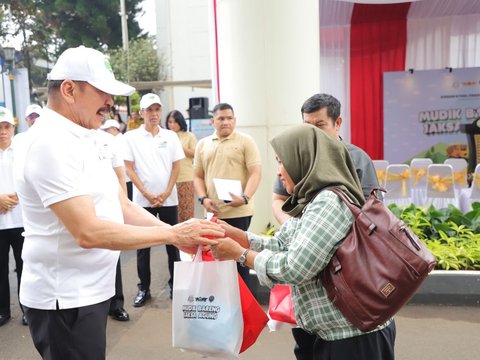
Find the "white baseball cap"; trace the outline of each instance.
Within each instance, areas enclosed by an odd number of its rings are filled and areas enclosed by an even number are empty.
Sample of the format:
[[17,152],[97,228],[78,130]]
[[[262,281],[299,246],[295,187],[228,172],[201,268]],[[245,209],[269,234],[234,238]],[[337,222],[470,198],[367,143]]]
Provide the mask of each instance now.
[[4,107],[1,107],[0,105],[0,122],[6,122],[12,124],[10,125],[15,125],[15,121],[13,116],[10,110]]
[[40,105],[34,104],[30,104],[32,105],[27,106],[25,113],[25,117],[27,117],[32,114],[35,113],[39,115],[40,115],[40,110],[41,112],[42,108]]
[[117,95],[130,96],[135,90],[135,88],[116,80],[108,58],[102,53],[94,49],[83,46],[74,48],[70,48],[64,51],[58,58],[56,63],[47,77],[48,80],[69,80],[84,81],[104,92],[111,95]]
[[159,96],[153,93],[150,93],[143,95],[140,102],[140,109],[143,110],[148,108],[149,107],[154,104],[158,104],[161,106],[163,106],[159,97]]
[[120,125],[118,121],[113,119],[107,119],[100,127],[101,130],[105,130],[109,128],[113,127],[117,129],[120,129]]

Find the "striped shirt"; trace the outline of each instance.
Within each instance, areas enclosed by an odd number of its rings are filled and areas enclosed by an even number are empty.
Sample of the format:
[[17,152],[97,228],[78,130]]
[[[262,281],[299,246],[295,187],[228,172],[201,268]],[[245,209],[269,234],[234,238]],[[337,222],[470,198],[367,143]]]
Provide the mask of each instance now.
[[325,340],[337,340],[357,336],[364,333],[352,325],[329,300],[326,291],[317,278],[318,274],[326,267],[336,250],[341,244],[351,228],[353,221],[353,216],[347,206],[332,191],[322,191],[305,208],[300,218],[290,218],[272,238],[262,237],[248,232],[251,249],[259,252],[255,259],[254,268],[261,284],[272,288],[275,283],[292,285],[293,303],[298,326],[315,335]]

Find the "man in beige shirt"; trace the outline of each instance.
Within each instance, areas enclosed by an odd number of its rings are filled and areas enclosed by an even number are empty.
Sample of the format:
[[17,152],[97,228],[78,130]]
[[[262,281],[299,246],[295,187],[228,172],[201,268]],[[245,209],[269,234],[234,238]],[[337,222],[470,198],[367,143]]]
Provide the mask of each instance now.
[[[261,180],[261,162],[258,148],[252,137],[246,134],[236,131],[236,119],[232,105],[221,103],[214,107],[211,122],[215,129],[215,133],[200,140],[197,145],[194,158],[194,186],[200,202],[207,212],[213,213],[215,217],[219,218],[232,225],[245,231],[248,230],[253,214],[253,197]],[[213,182],[214,178],[229,180],[239,180],[243,191],[240,195],[230,193],[232,200],[227,202],[219,198]],[[239,272],[245,281],[248,276],[248,267],[239,266]]]

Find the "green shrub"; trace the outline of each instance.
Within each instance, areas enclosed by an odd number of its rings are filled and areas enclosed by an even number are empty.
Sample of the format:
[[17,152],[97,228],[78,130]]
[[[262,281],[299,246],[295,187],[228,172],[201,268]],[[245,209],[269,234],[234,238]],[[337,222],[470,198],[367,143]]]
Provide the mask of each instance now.
[[391,211],[408,225],[426,245],[429,250],[436,256],[437,262],[436,268],[447,270],[451,269],[460,270],[480,270],[480,203],[472,203],[473,210],[467,213],[464,213],[458,209],[452,206],[444,209],[417,207],[413,205],[403,208],[399,207],[394,204],[388,205]]
[[[442,209],[419,207],[412,205],[402,208],[394,204],[389,205],[389,209],[400,219],[403,220],[435,256],[437,261],[436,269],[445,270],[480,270],[480,203],[477,202],[472,204],[473,211],[465,213],[452,206]],[[276,230],[273,224],[269,223],[262,235],[267,236],[272,236]]]

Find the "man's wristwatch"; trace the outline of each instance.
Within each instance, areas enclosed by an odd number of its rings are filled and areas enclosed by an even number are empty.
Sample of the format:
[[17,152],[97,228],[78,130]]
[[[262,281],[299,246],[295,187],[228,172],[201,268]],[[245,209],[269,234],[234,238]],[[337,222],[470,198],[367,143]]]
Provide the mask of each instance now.
[[204,203],[204,200],[208,197],[206,196],[200,196],[198,200],[201,205],[205,204]]
[[241,254],[238,260],[237,260],[240,265],[240,266],[245,267],[245,263],[247,259],[247,255],[249,251],[250,253],[250,249],[246,249],[242,254],[242,256]]

